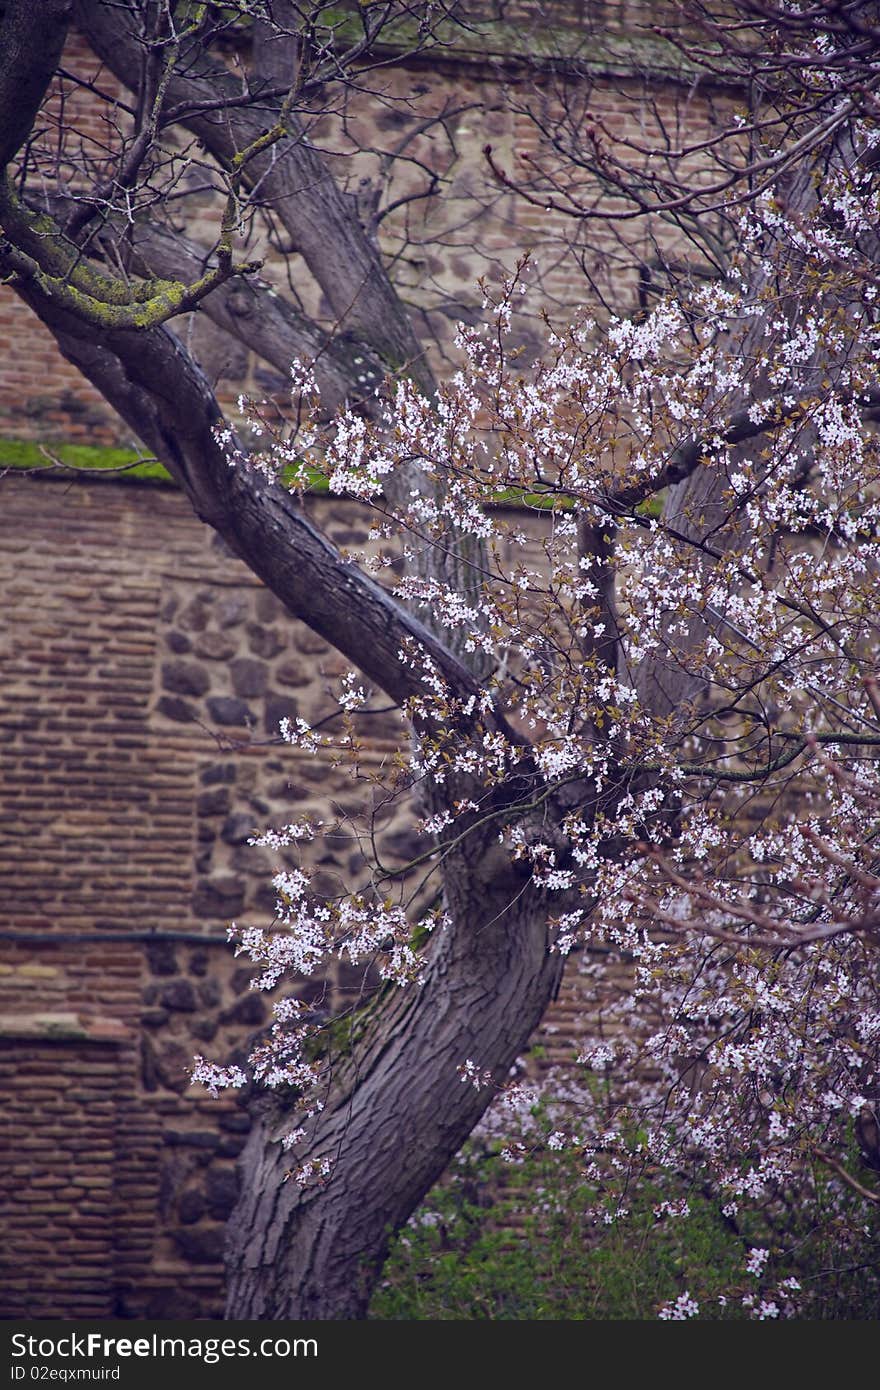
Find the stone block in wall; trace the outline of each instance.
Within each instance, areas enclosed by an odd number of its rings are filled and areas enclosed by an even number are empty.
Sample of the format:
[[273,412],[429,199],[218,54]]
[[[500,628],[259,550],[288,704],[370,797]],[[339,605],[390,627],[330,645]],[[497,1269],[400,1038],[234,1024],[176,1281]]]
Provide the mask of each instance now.
[[230,673],[233,691],[235,695],[245,700],[261,696],[265,693],[268,681],[268,669],[265,663],[252,658],[242,657],[230,662]]
[[199,817],[210,817],[226,815],[230,809],[231,801],[231,794],[227,785],[213,786],[210,791],[202,792],[197,799],[197,809]]
[[170,720],[177,723],[191,723],[197,720],[198,716],[197,709],[191,702],[175,696],[163,696],[158,700],[157,707],[158,712]]
[[254,656],[271,659],[286,649],[287,644],[276,627],[266,627],[257,623],[249,623],[247,630],[247,636],[248,648]]
[[195,639],[193,646],[196,654],[207,659],[217,661],[226,661],[233,657],[238,649],[238,638],[230,633],[213,630],[201,634]]
[[204,667],[193,661],[183,659],[163,662],[161,668],[161,684],[164,689],[181,695],[199,697],[205,694],[211,687],[211,677]]
[[264,703],[264,727],[266,732],[270,734],[277,734],[282,720],[286,719],[292,722],[296,720],[299,708],[297,700],[290,695],[270,693],[266,697]]
[[243,729],[254,727],[257,721],[256,716],[251,708],[245,701],[233,696],[216,696],[209,696],[206,702],[208,712],[212,721],[218,725]]
[[199,881],[191,899],[193,913],[200,918],[232,918],[238,916],[243,909],[245,901],[245,884],[241,879],[226,875],[219,875],[212,878],[207,878]]

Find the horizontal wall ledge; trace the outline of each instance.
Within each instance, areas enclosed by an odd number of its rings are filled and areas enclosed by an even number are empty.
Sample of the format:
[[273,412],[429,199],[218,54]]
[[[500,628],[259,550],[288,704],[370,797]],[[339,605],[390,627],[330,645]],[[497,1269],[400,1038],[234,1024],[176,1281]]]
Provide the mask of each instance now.
[[35,1040],[57,1042],[83,1042],[120,1045],[130,1043],[133,1037],[132,1031],[117,1019],[99,1016],[89,1016],[71,1012],[15,1014],[0,1015],[0,1040]]

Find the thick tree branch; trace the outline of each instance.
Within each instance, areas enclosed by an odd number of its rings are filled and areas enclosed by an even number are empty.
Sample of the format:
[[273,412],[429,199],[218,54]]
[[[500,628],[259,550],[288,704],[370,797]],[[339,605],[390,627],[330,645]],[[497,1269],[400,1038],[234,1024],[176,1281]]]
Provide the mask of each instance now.
[[[774,433],[782,428],[807,418],[816,398],[810,397],[792,402],[782,399],[765,402],[761,415],[745,410],[738,412],[711,434],[686,439],[675,447],[661,472],[623,487],[610,489],[603,494],[602,502],[613,514],[625,514],[658,492],[674,484],[686,482],[702,464],[711,464],[714,457],[726,450]],[[861,406],[865,418],[874,422],[880,415],[880,385],[856,392],[842,391],[835,393],[835,399],[845,406],[854,402]]]
[[52,331],[63,353],[100,391],[181,484],[200,518],[210,524],[292,612],[334,645],[398,703],[425,694],[421,674],[400,657],[405,649],[420,651],[432,660],[455,696],[467,698],[481,689],[466,668],[413,616],[337,551],[309,522],[289,493],[244,464],[232,467],[215,433],[223,418],[206,378],[180,343],[166,328],[131,331],[84,332],[80,320],[32,284],[18,290]]
[[[225,110],[199,111],[204,102],[216,103],[218,96],[240,97],[240,84],[225,65],[213,59],[197,41],[183,45],[177,70],[166,86],[170,105],[188,104],[193,113],[183,121],[223,169],[239,169],[243,188],[258,189],[259,200],[280,220],[332,309],[338,330],[364,349],[351,354],[380,361],[386,372],[405,372],[429,395],[435,383],[406,309],[386,275],[378,248],[367,234],[318,150],[310,144],[294,106],[294,85],[285,101],[268,103],[256,98],[252,108],[232,104]],[[138,6],[119,6],[103,0],[77,0],[77,17],[91,45],[129,88],[137,84],[143,41]],[[426,547],[417,561],[421,570],[466,595],[469,602],[480,608],[482,554],[479,543],[463,538],[456,547]],[[413,490],[434,496],[435,484],[416,467],[388,480],[392,505],[405,506]],[[468,653],[465,638],[443,633],[440,638],[483,674],[491,663],[479,651]],[[256,91],[273,88],[274,54],[264,83],[253,74],[250,87]],[[273,134],[270,150],[252,153],[266,134],[267,122]],[[272,47],[259,40],[254,59]],[[273,138],[280,121],[287,134]],[[239,163],[242,151],[249,151],[246,163]]]
[[[263,156],[251,159],[243,175],[246,187],[259,183],[260,197],[279,218],[324,293],[340,326],[364,341],[380,356],[388,369],[405,369],[428,390],[433,384],[406,311],[387,281],[377,249],[372,245],[318,151],[311,145],[295,111],[284,117],[288,135]],[[280,111],[281,103],[269,107],[258,101],[256,109],[238,106],[202,113],[198,109],[203,102],[215,104],[219,96],[240,97],[240,85],[229,71],[195,43],[183,53],[180,67],[167,86],[168,103],[190,107],[195,112],[183,122],[201,141],[222,166],[227,167],[266,130],[267,116]],[[77,0],[76,18],[96,52],[131,90],[138,84],[141,42],[137,11],[96,0]]]
[[[283,379],[288,377],[293,359],[313,364],[323,407],[331,411],[348,402],[368,397],[384,378],[384,365],[365,345],[343,334],[335,335],[297,310],[268,283],[255,277],[240,277],[220,284],[200,303],[200,309],[214,324],[271,365]],[[108,255],[124,257],[143,274],[194,281],[203,273],[211,252],[165,224],[138,219],[132,226],[108,228]]]
[[[445,899],[450,925],[432,942],[425,982],[389,995],[347,1057],[342,1056],[332,1095],[321,1115],[308,1123],[302,1153],[333,1165],[326,1185],[304,1187],[283,1179],[289,1162],[278,1139],[295,1123],[295,1113],[271,1111],[254,1127],[243,1160],[243,1195],[231,1226],[231,1248],[235,1253],[228,1293],[229,1316],[263,1319],[365,1316],[371,1286],[391,1233],[399,1227],[472,1130],[525,1045],[557,988],[564,958],[549,949],[545,901],[498,846],[491,826],[484,835],[467,838],[444,866]],[[495,1086],[463,1086],[459,1067],[465,1058],[492,1075]]]

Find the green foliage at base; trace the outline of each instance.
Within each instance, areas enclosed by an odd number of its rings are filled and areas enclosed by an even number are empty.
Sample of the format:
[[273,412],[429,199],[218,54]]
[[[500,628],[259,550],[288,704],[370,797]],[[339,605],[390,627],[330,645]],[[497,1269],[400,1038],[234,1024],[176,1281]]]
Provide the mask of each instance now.
[[[854,1205],[846,1193],[819,1188],[804,1206],[777,1207],[771,1216],[750,1214],[741,1226],[723,1216],[717,1204],[684,1179],[645,1182],[627,1196],[628,1213],[615,1216],[612,1199],[578,1178],[578,1162],[573,1154],[547,1152],[513,1167],[468,1150],[395,1240],[369,1315],[379,1320],[650,1320],[686,1291],[698,1304],[701,1321],[752,1318],[762,1298],[771,1301],[781,1281],[796,1277],[801,1289],[793,1295],[797,1318],[874,1319],[880,1314],[880,1223],[873,1214],[857,1252],[852,1249]],[[754,1245],[770,1250],[761,1278],[749,1273],[745,1263]],[[656,1215],[661,1203],[687,1200],[689,1215]],[[607,1202],[608,1223],[594,1214]]]

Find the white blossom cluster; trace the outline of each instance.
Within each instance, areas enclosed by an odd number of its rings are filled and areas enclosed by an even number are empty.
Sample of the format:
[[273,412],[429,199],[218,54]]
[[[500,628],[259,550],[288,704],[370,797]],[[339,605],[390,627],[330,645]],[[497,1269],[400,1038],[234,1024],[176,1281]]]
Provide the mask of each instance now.
[[[866,408],[880,366],[880,319],[861,240],[877,226],[876,180],[831,170],[814,215],[791,218],[769,192],[743,214],[740,251],[725,276],[604,330],[587,317],[547,332],[544,359],[521,367],[509,339],[521,274],[486,304],[486,323],[460,329],[461,370],[429,402],[408,378],[394,384],[378,421],[348,411],[323,432],[312,422],[313,459],[335,490],[377,507],[387,533],[400,532],[410,564],[396,597],[430,616],[434,630],[492,665],[479,693],[457,695],[439,660],[415,640],[400,645],[399,661],[419,685],[406,710],[414,734],[385,785],[386,801],[418,791],[424,852],[394,874],[377,863],[370,884],[332,899],[313,892],[307,860],[278,869],[273,928],[236,932],[264,990],[314,973],[331,957],[375,964],[380,976],[401,984],[424,979],[427,961],[409,920],[426,884],[439,894],[457,845],[485,829],[546,924],[550,950],[593,949],[628,966],[633,984],[607,1011],[614,1034],[584,1043],[580,1060],[590,1079],[613,1082],[621,1101],[611,1114],[591,1086],[559,1091],[549,1147],[577,1149],[587,1175],[622,1177],[637,1163],[702,1169],[730,1216],[825,1171],[841,1193],[859,1191],[852,1169],[854,1127],[880,1132],[879,858],[880,644],[880,447]],[[312,1024],[301,1014],[276,1020],[277,1035],[251,1065],[262,1080],[307,1090],[317,1074],[303,1051]],[[512,1121],[532,1108],[519,1091],[504,1089],[487,1123],[514,1162],[532,1141]],[[479,543],[478,585],[466,592],[417,559]],[[357,767],[356,740],[285,720],[283,738],[308,754],[331,750]],[[283,853],[327,832],[306,824],[263,833],[252,842]],[[348,730],[370,701],[361,676],[349,673],[337,701]],[[769,1287],[747,1305],[755,1317],[787,1316],[796,1290]],[[199,1061],[195,1077],[210,1088],[244,1084],[244,1073]],[[461,1081],[492,1092],[492,1072],[468,1056],[459,1063]],[[659,1316],[686,1319],[701,1311],[686,1291]],[[768,1251],[754,1247],[747,1272],[761,1276]],[[684,1207],[661,1203],[657,1217],[685,1217]]]

